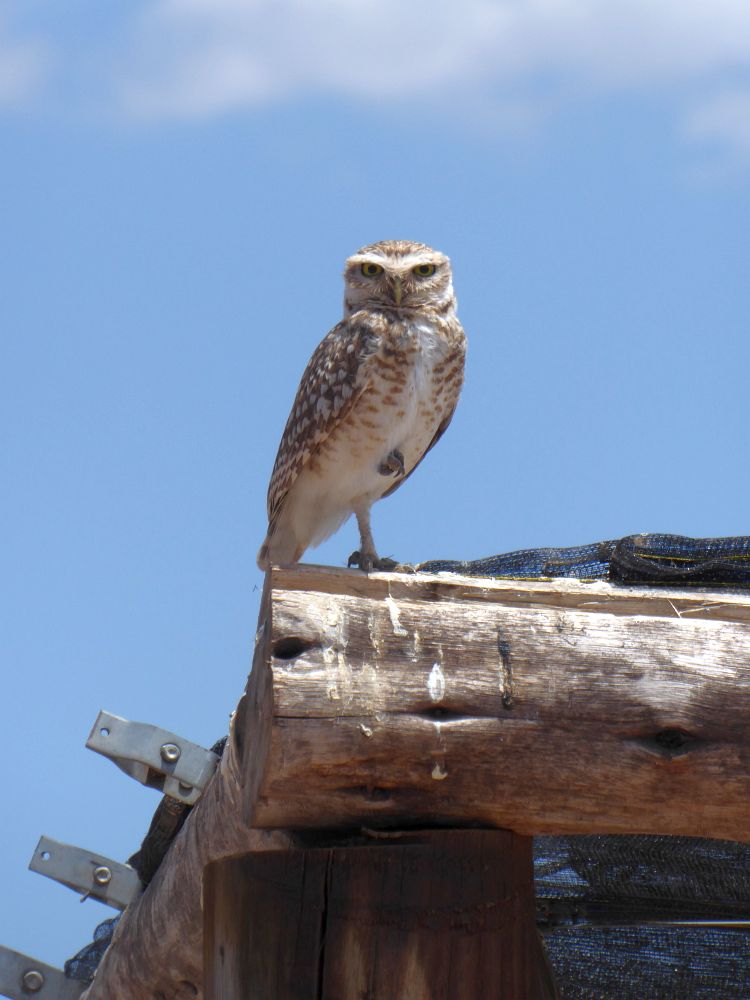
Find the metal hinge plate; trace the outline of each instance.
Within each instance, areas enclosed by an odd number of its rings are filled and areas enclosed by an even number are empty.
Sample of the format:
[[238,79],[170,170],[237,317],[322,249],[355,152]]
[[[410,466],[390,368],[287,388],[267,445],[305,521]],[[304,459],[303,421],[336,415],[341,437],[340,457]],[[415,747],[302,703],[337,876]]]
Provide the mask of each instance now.
[[86,743],[87,747],[111,759],[119,768],[144,785],[155,788],[184,804],[191,805],[197,801],[215,769],[219,759],[215,753],[156,726],[131,721],[101,710]]
[[45,1000],[77,1000],[88,984],[75,980],[67,979],[62,971],[16,951],[0,946],[0,995],[15,1000],[26,1000],[30,997],[39,997]]
[[87,897],[92,897],[118,909],[123,909],[138,895],[142,888],[139,877],[133,868],[89,851],[42,836],[29,864],[29,869],[61,883]]

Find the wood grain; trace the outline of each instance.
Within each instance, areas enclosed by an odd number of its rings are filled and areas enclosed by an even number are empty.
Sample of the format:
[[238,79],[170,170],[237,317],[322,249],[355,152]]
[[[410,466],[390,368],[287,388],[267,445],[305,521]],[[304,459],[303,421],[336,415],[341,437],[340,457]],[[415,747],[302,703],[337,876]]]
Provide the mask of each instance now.
[[275,853],[254,853],[208,865],[205,882],[205,1000],[325,1000],[465,1000],[468,996],[496,1000],[541,1000],[554,995],[536,928],[530,839],[499,831],[421,831],[362,846],[342,846]]
[[491,825],[524,833],[660,833],[747,839],[750,828],[750,619],[747,595],[635,590],[569,581],[534,583],[361,573],[300,566],[271,573],[263,611],[263,648],[247,694],[246,815],[255,826],[295,828],[444,823]]

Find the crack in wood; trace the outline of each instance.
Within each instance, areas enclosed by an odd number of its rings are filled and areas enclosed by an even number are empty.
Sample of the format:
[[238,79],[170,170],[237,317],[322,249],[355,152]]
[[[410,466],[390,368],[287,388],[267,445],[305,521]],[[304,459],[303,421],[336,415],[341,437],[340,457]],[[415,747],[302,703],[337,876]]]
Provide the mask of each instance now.
[[[471,714],[435,706],[422,709],[407,708],[402,711],[375,712],[371,715],[363,716],[361,711],[349,715],[344,711],[336,711],[335,717],[338,722],[356,722],[364,736],[369,738],[377,731],[379,722],[384,718],[405,720],[414,718],[442,724],[459,723],[481,723],[490,720],[497,720],[501,717],[495,712],[489,711],[485,714]],[[277,714],[273,724],[282,726],[287,722],[320,720],[320,717],[313,714],[297,713]]]
[[324,982],[326,963],[327,924],[329,913],[329,901],[332,875],[333,851],[329,849],[322,881],[322,899],[320,913],[320,940],[318,956],[317,983],[317,1000],[324,1000]]
[[407,713],[418,717],[440,723],[456,722],[477,721],[478,717],[468,714],[452,710],[444,706],[440,707],[435,706],[414,712]]
[[498,629],[498,651],[500,656],[502,680],[502,704],[505,709],[511,709],[514,703],[513,690],[513,677],[511,659],[511,645],[509,640],[502,629]]
[[341,793],[352,795],[363,798],[370,802],[378,802],[391,800],[392,790],[384,787],[374,786],[361,786],[340,787]]

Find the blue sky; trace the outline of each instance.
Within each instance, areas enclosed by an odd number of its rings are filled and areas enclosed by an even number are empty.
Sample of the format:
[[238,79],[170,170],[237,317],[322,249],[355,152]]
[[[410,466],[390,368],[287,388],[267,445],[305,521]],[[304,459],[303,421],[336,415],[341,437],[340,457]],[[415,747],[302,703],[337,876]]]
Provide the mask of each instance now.
[[[0,371],[2,558],[0,706],[5,809],[0,942],[60,964],[110,911],[24,870],[41,832],[124,860],[138,845],[158,798],[82,747],[99,708],[164,726],[207,746],[225,731],[249,669],[261,578],[253,559],[265,531],[264,489],[299,376],[314,345],[340,317],[342,260],[360,245],[382,238],[420,239],[450,254],[469,351],[465,391],[449,433],[405,487],[373,511],[380,552],[413,562],[435,557],[471,558],[527,546],[574,544],[644,530],[718,536],[750,532],[746,506],[750,289],[750,10],[745,1],[468,0],[411,5],[360,0],[160,0],[109,7],[96,2],[0,1]],[[306,560],[342,565],[357,540],[351,523]]]

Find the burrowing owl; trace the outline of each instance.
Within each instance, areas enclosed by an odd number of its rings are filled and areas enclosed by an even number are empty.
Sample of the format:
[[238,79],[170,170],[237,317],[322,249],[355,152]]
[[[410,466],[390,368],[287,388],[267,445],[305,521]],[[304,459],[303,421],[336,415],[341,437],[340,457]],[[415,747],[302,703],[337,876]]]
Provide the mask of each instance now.
[[398,488],[445,431],[455,410],[463,379],[466,338],[457,317],[449,258],[423,244],[404,241],[383,241],[363,248],[346,261],[344,316],[317,347],[304,372],[281,440],[268,491],[268,533],[257,557],[260,569],[299,560],[307,548],[323,542],[354,512],[360,532],[360,549],[350,557],[349,564],[365,569],[393,567],[393,561],[378,558],[370,526],[371,504]]

